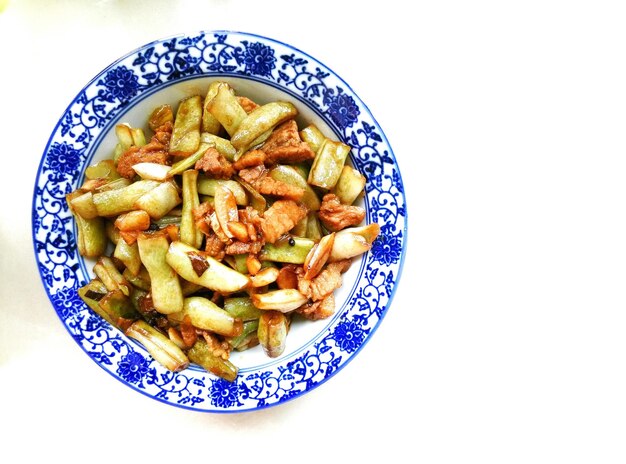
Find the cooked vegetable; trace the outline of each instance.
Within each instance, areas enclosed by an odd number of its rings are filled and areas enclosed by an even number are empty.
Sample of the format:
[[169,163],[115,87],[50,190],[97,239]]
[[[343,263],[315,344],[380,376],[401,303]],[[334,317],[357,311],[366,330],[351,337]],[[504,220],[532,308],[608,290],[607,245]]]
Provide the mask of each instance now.
[[216,95],[204,106],[220,123],[229,135],[233,135],[243,120],[248,116],[245,110],[241,107],[230,86],[226,83],[218,83]]
[[246,321],[254,320],[259,318],[263,311],[255,307],[250,297],[233,297],[224,299],[224,310],[226,311],[234,317]]
[[78,196],[75,197],[70,200],[70,204],[72,211],[78,214],[85,219],[92,219],[98,217],[98,212],[93,201],[93,194],[90,190],[80,195],[80,191],[77,191]]
[[336,184],[340,176],[346,159],[350,151],[350,147],[348,145],[328,139],[326,139],[318,150],[309,174],[308,183],[326,189],[332,189]]
[[[173,242],[169,247],[166,258],[167,263],[184,279],[203,286],[209,289],[223,293],[232,293],[240,290],[247,286],[249,282],[248,277],[226,266],[213,258],[209,256],[205,256],[196,249],[181,242]],[[204,271],[199,274],[195,268],[190,255],[198,257],[197,259],[205,261],[206,267]]]
[[256,307],[263,310],[276,310],[286,313],[294,310],[306,303],[308,298],[295,289],[279,289],[264,293],[252,294],[251,298],[254,305]]
[[105,217],[118,215],[135,209],[135,203],[144,195],[161,184],[160,182],[149,180],[141,180],[124,187],[95,193],[93,196],[93,201],[99,216]]
[[240,351],[249,348],[254,342],[258,343],[258,338],[257,333],[259,325],[259,319],[243,322],[243,327],[242,332],[239,336],[228,339],[228,343],[235,349]]
[[133,168],[138,175],[142,178],[152,180],[162,181],[166,180],[169,176],[168,177],[169,172],[172,168],[169,166],[152,162],[142,162],[133,165]]
[[248,203],[246,192],[242,185],[236,181],[232,180],[216,179],[208,178],[205,176],[199,176],[197,183],[197,187],[198,193],[215,197],[217,188],[220,187],[226,187],[234,196],[237,204],[245,207]]
[[84,184],[65,198],[76,220],[78,252],[94,260],[94,279],[77,291],[88,307],[120,330],[141,343],[155,359],[173,372],[186,368],[191,361],[229,381],[235,381],[239,370],[229,359],[232,350],[243,351],[259,345],[272,358],[284,353],[293,312],[300,314],[295,323],[328,318],[335,312],[334,291],[342,285],[342,274],[350,267],[351,259],[370,249],[381,228],[376,224],[361,225],[366,211],[354,203],[364,189],[365,177],[345,162],[351,147],[328,138],[312,125],[299,130],[296,107],[288,102],[272,102],[262,105],[240,95],[226,82],[211,81],[205,95],[192,95],[180,101],[175,115],[170,105],[157,106],[146,121],[152,133],[148,143],[142,129],[123,124],[116,125],[117,143],[113,157],[88,167]]
[[313,151],[317,153],[319,149],[324,142],[326,138],[322,132],[314,125],[309,125],[303,129],[300,133],[302,140],[308,143]]
[[370,249],[374,240],[377,236],[380,230],[380,225],[373,223],[367,226],[347,228],[336,233],[331,252],[329,258],[329,262],[339,261],[345,259],[354,257],[366,252]]
[[200,143],[200,128],[202,120],[202,98],[196,95],[183,100],[180,104],[176,114],[169,150],[172,155],[185,157],[190,155],[197,151]]
[[[151,219],[149,214],[143,210],[137,210],[119,215],[114,222],[114,226],[121,231],[140,231],[148,229],[150,227]],[[141,197],[145,199],[145,196]]]
[[352,205],[356,199],[363,190],[366,183],[366,178],[355,169],[350,166],[346,165],[343,168],[338,180],[332,191],[340,200],[342,204]]
[[192,168],[197,161],[201,159],[209,148],[211,148],[211,145],[207,143],[200,143],[195,150],[186,157],[172,165],[170,170],[168,172],[168,179],[187,170]]
[[242,331],[242,320],[234,317],[229,313],[208,299],[201,297],[189,297],[184,300],[183,310],[178,313],[169,314],[169,319],[178,323],[182,322],[185,316],[189,316],[192,325],[199,329],[208,330],[226,336],[232,337],[240,335]]
[[222,154],[228,161],[233,161],[237,151],[232,145],[229,140],[207,132],[201,133],[201,143],[212,144],[220,154]]
[[268,311],[260,317],[258,326],[257,335],[260,343],[268,356],[274,358],[280,356],[283,352],[285,348],[289,323],[286,315],[278,311]]
[[187,170],[182,173],[182,212],[180,220],[180,240],[190,246],[198,249],[202,243],[202,233],[196,226],[193,216],[193,209],[198,207],[200,203],[198,193],[198,171],[194,170]]
[[303,264],[307,255],[316,243],[313,240],[302,237],[291,237],[290,239],[274,244],[266,243],[262,249],[260,257],[264,260],[286,263]]
[[105,229],[105,221],[100,217],[86,219],[76,213],[70,208],[76,222],[77,228],[77,247],[80,254],[85,257],[90,258],[94,258],[100,256],[106,251],[107,245],[107,237]]
[[176,372],[183,370],[189,365],[189,360],[183,351],[172,341],[156,329],[143,320],[137,320],[125,332],[126,335],[139,341],[156,360],[169,370]]
[[169,243],[165,235],[160,233],[150,234],[141,233],[137,240],[140,257],[143,264],[146,268],[150,277],[151,283],[151,296],[156,310],[164,314],[169,314],[181,311],[183,308],[183,297],[178,276],[166,261],[166,257],[168,253]]
[[159,219],[165,215],[181,202],[177,187],[171,182],[164,182],[159,185],[142,196],[135,202],[134,206],[148,213],[152,219]]
[[259,141],[254,141],[280,123],[297,115],[297,111],[294,105],[288,102],[272,102],[257,108],[244,118],[238,126],[236,131],[232,134],[231,141],[232,145],[237,149],[253,146]]
[[189,358],[191,361],[201,366],[208,371],[231,382],[235,380],[239,370],[229,361],[214,355],[210,350],[207,344],[204,340],[198,340],[188,352]]
[[316,211],[320,209],[321,203],[319,197],[313,189],[294,167],[282,165],[278,165],[269,171],[269,175],[274,179],[304,189],[304,194],[300,200],[310,211]]
[[108,291],[119,290],[126,296],[130,295],[131,290],[130,285],[116,267],[111,258],[105,256],[101,256],[93,268],[94,272],[107,289]]
[[140,271],[142,264],[137,243],[129,244],[124,240],[118,240],[114,252],[113,257],[119,260],[133,276],[137,276]]
[[202,132],[212,134],[218,134],[221,128],[221,124],[210,112],[208,108],[210,102],[216,95],[218,91],[220,85],[220,81],[214,81],[209,84],[208,89],[204,101],[204,109],[202,115]]

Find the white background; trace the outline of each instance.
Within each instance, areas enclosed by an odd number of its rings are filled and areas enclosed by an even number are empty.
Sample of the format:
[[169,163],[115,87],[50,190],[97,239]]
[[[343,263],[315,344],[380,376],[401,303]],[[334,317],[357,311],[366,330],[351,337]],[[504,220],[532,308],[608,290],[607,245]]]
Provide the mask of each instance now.
[[[519,463],[614,463],[626,461],[626,223],[625,219],[626,17],[619,1],[524,1],[342,2],[130,0],[10,0],[0,19],[0,158],[2,162],[0,238],[2,242],[0,290],[0,439],[4,457],[17,453],[17,462],[59,458],[66,462],[121,460],[125,462],[320,462]],[[87,81],[120,56],[152,40],[178,33],[225,28],[256,33],[287,42],[319,59],[346,80],[369,107],[387,135],[404,176],[409,212],[409,241],[404,272],[393,305],[378,331],[355,359],[327,383],[292,402],[257,412],[229,415],[197,413],[162,404],[125,387],[90,360],[63,328],[46,296],[36,268],[30,230],[32,192],[37,167],[48,138],[62,112]]]

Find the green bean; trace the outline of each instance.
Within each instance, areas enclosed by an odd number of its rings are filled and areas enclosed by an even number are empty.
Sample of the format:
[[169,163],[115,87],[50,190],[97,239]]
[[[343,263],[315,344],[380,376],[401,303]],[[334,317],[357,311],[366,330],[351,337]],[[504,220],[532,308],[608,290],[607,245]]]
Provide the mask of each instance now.
[[192,325],[197,328],[214,332],[226,336],[232,337],[240,335],[242,331],[242,323],[241,319],[236,318],[218,306],[210,300],[206,298],[197,296],[193,297],[185,298],[182,311],[168,315],[168,319],[176,323],[181,323],[186,316],[189,316]]
[[339,199],[341,203],[348,205],[354,204],[353,203],[363,190],[367,179],[360,173],[352,167],[345,165],[343,168],[338,180],[332,191]]
[[152,219],[158,219],[164,216],[182,201],[179,195],[177,187],[171,182],[164,182],[140,197],[135,203],[135,207],[140,209],[148,213]]
[[315,242],[310,239],[302,237],[291,237],[291,239],[280,242],[274,244],[266,243],[263,247],[260,254],[260,259],[265,260],[284,263],[302,264],[311,248],[314,246]]
[[121,188],[94,193],[93,200],[99,216],[109,217],[118,215],[135,209],[135,203],[140,197],[161,184],[160,182],[149,180],[141,180]]
[[242,120],[235,133],[231,134],[231,144],[237,149],[249,147],[257,138],[281,123],[296,116],[298,112],[294,105],[288,102],[270,102],[255,109]]
[[188,170],[182,173],[182,215],[180,219],[180,240],[185,243],[195,248],[201,247],[203,237],[202,232],[196,227],[193,215],[193,209],[200,205],[197,187],[198,171],[194,170]]
[[[200,254],[198,250],[179,241],[171,243],[165,261],[184,279],[215,291],[226,293],[230,293],[238,291],[247,286],[249,281],[248,277],[228,267],[211,257]],[[191,260],[197,256],[205,261],[206,268],[199,275]]]
[[224,310],[226,311],[234,317],[238,318],[244,321],[251,321],[259,318],[263,311],[254,306],[250,297],[232,297],[224,299]]
[[198,186],[197,184],[198,193],[215,197],[215,193],[218,187],[225,186],[232,192],[235,197],[237,204],[241,206],[247,206],[248,201],[245,189],[236,180],[214,179],[203,176],[198,176]]
[[100,256],[105,253],[107,246],[107,237],[105,229],[105,224],[103,218],[99,217],[91,219],[83,219],[79,214],[74,214],[77,227],[77,245],[80,255],[89,258],[94,258]]
[[193,362],[201,366],[206,370],[228,381],[232,382],[237,378],[238,372],[238,368],[229,361],[214,355],[210,350],[206,342],[199,338],[188,352],[189,359]]
[[152,234],[147,234],[143,233],[138,236],[137,242],[142,263],[146,268],[150,276],[151,284],[151,295],[156,310],[164,314],[168,314],[181,311],[183,307],[183,297],[182,292],[177,274],[169,265],[166,261],[166,257],[169,247],[169,243],[166,237],[160,233]]
[[202,98],[196,94],[181,101],[177,111],[169,147],[170,153],[176,156],[188,156],[197,151],[200,144],[200,128],[202,120]]
[[[93,165],[88,166],[85,171],[85,177],[88,179],[106,179],[110,181],[120,178],[120,176],[116,169],[114,161],[111,159],[105,159]],[[145,145],[145,138],[143,141]]]
[[315,125],[311,124],[300,131],[300,136],[302,140],[308,143],[311,148],[313,152],[318,153],[317,152],[324,142],[326,138],[324,135]]
[[125,332],[126,335],[140,342],[152,356],[156,360],[165,367],[171,371],[177,372],[186,368],[189,364],[189,360],[183,351],[172,341],[156,329],[143,320],[137,320]]
[[230,344],[232,348],[239,350],[249,347],[253,339],[259,340],[257,334],[259,323],[259,319],[243,322],[243,328],[242,332],[239,336],[228,339],[228,343]]
[[268,356],[274,358],[280,356],[284,351],[286,344],[286,339],[289,326],[287,316],[278,311],[267,311],[260,317],[257,332],[259,342]]
[[270,170],[269,174],[273,179],[304,189],[304,194],[299,201],[312,211],[317,211],[320,209],[321,203],[316,193],[296,169],[287,165],[278,165]]
[[117,326],[117,321],[113,319],[109,313],[99,306],[99,301],[109,292],[102,282],[97,279],[94,279],[82,287],[78,288],[77,293],[86,304],[96,313],[112,325]]
[[316,154],[313,164],[309,173],[308,183],[328,190],[333,188],[336,184],[340,176],[346,159],[350,151],[350,147],[348,145],[328,139],[327,138]]
[[127,297],[130,293],[130,285],[115,266],[111,258],[105,256],[101,256],[93,268],[94,272],[103,283],[109,291],[116,290],[121,290]]
[[200,143],[196,151],[192,153],[188,156],[177,162],[173,164],[171,169],[168,172],[167,177],[171,178],[175,175],[180,174],[186,170],[194,167],[195,163],[203,157],[207,150],[214,145],[207,143]]
[[126,295],[119,290],[112,290],[99,300],[99,304],[102,309],[110,315],[112,320],[116,322],[121,318],[129,320],[136,320],[141,317],[133,305],[131,300],[128,295]]
[[136,276],[139,272],[141,268],[141,261],[137,243],[129,244],[123,239],[118,241],[113,254],[114,257],[122,262],[132,275]]
[[142,265],[137,275],[133,275],[129,268],[125,269],[122,274],[126,280],[132,284],[132,286],[146,291],[150,290],[151,283],[149,274],[145,267]]
[[213,98],[204,106],[221,124],[230,136],[234,134],[241,123],[248,115],[241,105],[240,105],[231,88],[227,83],[223,82],[218,85],[217,92]]
[[228,161],[234,161],[237,150],[233,147],[229,140],[207,132],[201,133],[201,143],[213,144],[217,151],[225,157]]
[[210,101],[214,98],[218,91],[220,83],[219,81],[214,81],[209,84],[207,93],[204,100],[204,108],[202,116],[202,129],[203,133],[215,134],[219,133],[222,126],[218,120],[211,114],[208,108]]

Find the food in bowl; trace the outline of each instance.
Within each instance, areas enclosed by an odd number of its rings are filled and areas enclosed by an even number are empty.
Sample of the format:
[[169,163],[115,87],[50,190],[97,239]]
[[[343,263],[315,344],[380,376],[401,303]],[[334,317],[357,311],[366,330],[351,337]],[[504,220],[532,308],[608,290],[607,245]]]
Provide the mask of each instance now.
[[287,100],[260,104],[238,93],[229,83],[215,79],[203,93],[183,98],[176,109],[164,103],[145,116],[151,133],[124,123],[115,126],[117,141],[113,156],[85,169],[86,182],[65,197],[76,222],[78,250],[83,257],[95,260],[93,279],[77,291],[82,299],[93,311],[143,345],[154,358],[171,371],[182,371],[192,362],[228,381],[236,380],[238,369],[229,359],[232,350],[242,351],[260,345],[270,358],[282,355],[291,323],[298,319],[325,319],[335,313],[334,294],[353,258],[370,249],[381,228],[375,223],[363,225],[366,210],[354,204],[364,190],[365,177],[345,162],[351,147],[325,136],[314,124],[297,125],[298,108]]

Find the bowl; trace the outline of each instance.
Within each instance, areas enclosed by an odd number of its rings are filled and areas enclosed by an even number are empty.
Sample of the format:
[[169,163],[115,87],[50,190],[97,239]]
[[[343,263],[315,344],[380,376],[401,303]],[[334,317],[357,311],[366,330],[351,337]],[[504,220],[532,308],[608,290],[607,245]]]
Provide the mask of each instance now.
[[[44,287],[59,318],[74,340],[95,363],[127,386],[154,399],[179,407],[208,412],[235,412],[265,408],[298,397],[320,385],[340,371],[359,351],[372,336],[387,313],[399,280],[405,255],[407,232],[407,212],[401,175],[392,150],[381,128],[366,106],[345,81],[318,60],[290,45],[249,33],[226,31],[210,31],[175,36],[149,43],[129,53],[105,68],[79,92],[58,121],[45,148],[35,182],[32,225],[34,249]],[[337,310],[332,318],[294,325],[289,334],[285,351],[279,358],[268,358],[259,347],[232,355],[232,362],[240,368],[237,379],[230,383],[194,365],[178,373],[170,372],[153,359],[144,348],[90,310],[78,296],[77,289],[91,280],[93,262],[80,256],[76,247],[76,226],[65,202],[65,195],[83,184],[85,168],[98,160],[111,157],[116,141],[113,127],[123,121],[142,128],[146,123],[146,116],[157,105],[167,103],[175,105],[183,98],[195,93],[204,94],[209,81],[217,79],[227,81],[241,94],[261,103],[279,100],[292,101],[299,109],[299,121],[313,122],[326,134],[351,146],[349,162],[367,178],[362,205],[366,210],[366,223],[379,222],[381,232],[369,251],[356,260],[344,277],[344,285],[335,293]]]

